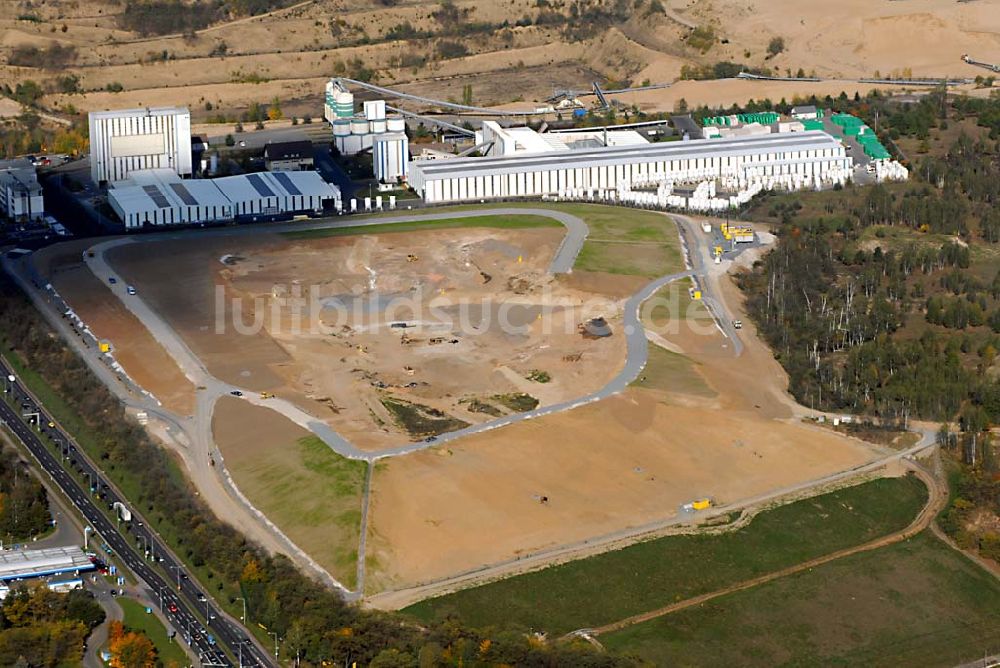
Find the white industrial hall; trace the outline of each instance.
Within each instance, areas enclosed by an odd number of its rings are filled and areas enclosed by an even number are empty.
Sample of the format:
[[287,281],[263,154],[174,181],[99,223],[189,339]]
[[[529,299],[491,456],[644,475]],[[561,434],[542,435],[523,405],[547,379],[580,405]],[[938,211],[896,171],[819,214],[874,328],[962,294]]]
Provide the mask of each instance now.
[[318,173],[309,171],[295,172],[268,172],[208,179],[182,180],[170,170],[149,170],[134,173],[131,178],[108,191],[108,202],[129,230],[150,226],[220,222],[236,220],[270,219],[298,214],[321,214],[328,205],[340,211],[341,201],[339,188],[324,181]]
[[604,147],[593,149],[514,154],[500,157],[464,158],[430,161],[415,161],[410,164],[409,184],[429,203],[465,201],[496,198],[581,195],[614,197],[616,193],[647,185],[687,183],[722,179],[738,188],[758,183],[794,188],[826,185],[845,181],[853,165],[841,143],[826,133],[819,131],[730,138],[708,141],[690,141]]

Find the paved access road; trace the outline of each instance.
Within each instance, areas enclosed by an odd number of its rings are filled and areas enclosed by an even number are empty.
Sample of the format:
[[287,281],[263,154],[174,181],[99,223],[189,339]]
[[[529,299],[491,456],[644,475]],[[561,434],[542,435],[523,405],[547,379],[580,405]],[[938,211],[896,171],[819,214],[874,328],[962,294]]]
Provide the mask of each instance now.
[[[219,646],[225,646],[233,656],[242,656],[244,666],[275,666],[274,662],[268,653],[250,641],[247,632],[203,594],[187,575],[185,567],[148,526],[120,492],[102,478],[103,473],[89,460],[70,435],[59,426],[40,403],[18,382],[4,382],[5,394],[12,398],[20,414],[5,401],[0,401],[0,418],[31,453],[42,468],[80,512],[96,534],[90,539],[99,555],[105,545],[156,595],[162,612],[178,633],[201,658],[203,665],[233,665]],[[116,503],[124,504],[132,513],[132,521],[115,524],[98,507],[99,502],[110,508]],[[68,472],[73,469],[89,481],[90,489],[86,489]],[[193,612],[197,608],[206,619],[214,618],[206,628]],[[26,425],[24,414],[35,415],[36,429]],[[14,372],[4,364],[0,364],[0,373],[5,378]],[[54,442],[55,446],[46,445],[42,437]],[[157,563],[166,575],[153,568]],[[153,555],[147,560],[147,551]]]

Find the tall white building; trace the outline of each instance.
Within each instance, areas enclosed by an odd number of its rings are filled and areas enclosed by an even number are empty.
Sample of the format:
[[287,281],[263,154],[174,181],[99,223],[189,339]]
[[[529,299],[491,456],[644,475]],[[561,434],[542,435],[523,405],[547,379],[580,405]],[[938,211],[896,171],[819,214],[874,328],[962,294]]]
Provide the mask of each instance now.
[[179,107],[166,107],[93,112],[89,114],[91,174],[95,183],[113,183],[127,180],[133,171],[155,169],[168,169],[184,178],[192,175],[191,124],[189,109]]

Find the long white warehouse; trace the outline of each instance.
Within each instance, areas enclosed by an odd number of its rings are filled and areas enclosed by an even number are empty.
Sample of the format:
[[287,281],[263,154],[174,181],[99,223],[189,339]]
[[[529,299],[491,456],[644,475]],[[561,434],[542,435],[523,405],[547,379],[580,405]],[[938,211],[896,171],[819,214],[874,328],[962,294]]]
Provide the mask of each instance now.
[[839,141],[824,132],[813,131],[720,139],[604,147],[589,149],[535,153],[521,153],[500,157],[464,158],[411,162],[409,184],[429,203],[455,202],[495,198],[559,196],[571,193],[612,194],[654,182],[695,183],[712,179],[722,179],[740,184],[773,182],[791,185],[842,181],[852,168],[852,161]]
[[237,220],[273,219],[296,214],[321,213],[328,201],[337,209],[341,207],[340,192],[336,186],[326,183],[318,173],[309,171],[289,172],[271,172],[198,180],[182,180],[167,169],[134,173],[129,182],[110,189],[108,193],[109,203],[129,230],[149,225],[193,224]]
[[180,107],[164,107],[92,112],[88,114],[89,124],[91,175],[95,184],[125,181],[133,171],[155,169],[169,169],[183,177],[192,176],[191,119],[189,109]]

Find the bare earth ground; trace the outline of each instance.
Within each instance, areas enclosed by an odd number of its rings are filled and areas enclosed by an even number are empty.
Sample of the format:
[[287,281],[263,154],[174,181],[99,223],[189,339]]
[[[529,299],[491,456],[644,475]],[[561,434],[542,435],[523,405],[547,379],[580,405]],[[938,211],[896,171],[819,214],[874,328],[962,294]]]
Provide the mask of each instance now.
[[632,390],[607,401],[472,437],[453,445],[385,461],[376,472],[371,512],[369,594],[444,577],[537,550],[570,543],[674,515],[685,501],[709,495],[722,504],[855,466],[872,459],[872,451],[857,442],[744,413],[665,404],[654,391]]
[[[681,504],[706,495],[724,504],[870,462],[875,452],[862,443],[790,421],[792,400],[784,394],[784,375],[774,373],[775,362],[763,344],[742,337],[749,344],[738,361],[733,358],[728,342],[697,304],[679,311],[654,311],[650,328],[676,352],[652,350],[649,365],[634,388],[607,401],[475,436],[454,444],[379,463],[374,476],[369,545],[368,594],[415,585],[555,546],[570,544],[676,515]],[[685,285],[674,302],[687,303]],[[584,272],[574,272],[574,280],[587,281]]]
[[[611,400],[467,438],[455,444],[384,461],[376,469],[369,525],[367,594],[417,584],[550,547],[564,545],[673,516],[684,502],[706,495],[727,503],[859,465],[873,458],[873,451],[857,441],[790,421],[793,404],[784,392],[785,378],[767,348],[744,330],[747,347],[739,361],[703,306],[690,300],[687,281],[680,281],[656,296],[666,304],[643,316],[655,338],[648,368],[636,386]],[[362,310],[331,327],[332,333],[293,335],[288,314],[260,308],[264,326],[258,333],[215,335],[215,285],[244,305],[243,323],[254,320],[253,300],[283,297],[295,286],[321,286],[321,294],[354,308],[361,303],[351,294],[407,295],[418,285],[431,297],[527,301],[513,323],[537,329],[537,307],[563,297],[608,316],[614,330],[620,328],[620,301],[644,283],[642,278],[580,272],[551,281],[544,271],[562,235],[562,229],[497,230],[474,228],[292,240],[278,235],[129,244],[113,250],[110,261],[180,333],[213,374],[244,387],[276,393],[297,402],[364,447],[378,448],[410,439],[378,400],[386,396],[404,399],[470,423],[489,419],[490,415],[468,411],[470,397],[508,413],[494,395],[524,391],[547,403],[583,395],[601,386],[619,368],[624,352],[624,336],[588,340],[576,332],[511,336],[485,325],[483,335],[430,344],[441,333],[430,326],[369,330]],[[350,522],[310,512],[310,523],[287,505],[295,490],[332,490],[306,464],[308,454],[295,449],[304,432],[277,415],[230,400],[221,403],[214,421],[216,441],[241,491],[302,548],[349,585],[352,510],[342,509]],[[94,278],[67,287],[71,303],[115,305],[106,288]],[[45,262],[55,274],[75,271],[80,251],[75,248]],[[116,348],[125,349],[133,334],[109,331]],[[525,378],[535,368],[552,375],[544,384]],[[305,481],[289,489],[270,474],[280,470],[282,478]],[[727,300],[738,302],[738,291],[723,277]],[[330,303],[317,316],[332,326]],[[94,328],[100,331],[104,311],[93,311]],[[386,320],[414,320],[405,311]],[[401,344],[404,331],[415,343]]]
[[[548,276],[545,270],[564,234],[561,228],[521,230],[447,230],[291,241],[274,235],[245,240],[206,240],[196,246],[176,241],[123,245],[109,259],[178,330],[215,376],[238,385],[288,398],[335,428],[359,447],[376,450],[427,435],[407,431],[384,401],[400,400],[464,423],[478,423],[514,411],[503,398],[525,393],[548,405],[595,391],[617,372],[624,360],[624,337],[597,339],[583,336],[576,328],[584,318],[602,315],[615,327],[620,321],[621,302],[568,287]],[[300,290],[307,297],[313,287],[319,296],[297,324],[288,308],[271,309]],[[227,316],[223,334],[216,333],[215,285],[225,288]],[[242,334],[233,327],[232,300],[241,304],[240,321],[249,325],[259,316],[262,328]],[[514,330],[500,327],[501,303]],[[529,380],[533,370],[547,373],[549,382]],[[388,326],[398,320],[414,325],[405,329]],[[382,311],[393,297],[398,308]],[[464,312],[457,304],[472,302]]]
[[194,388],[173,360],[153,338],[148,331],[94,275],[83,263],[81,255],[84,248],[93,244],[92,239],[49,247],[34,254],[33,259],[41,275],[47,276],[58,292],[98,337],[112,342],[114,356],[136,383],[151,393],[168,409],[180,415],[190,415],[194,408]]
[[272,411],[229,397],[223,397],[216,406],[213,418],[213,437],[228,470],[241,492],[300,548],[348,588],[354,585],[361,511],[361,496],[366,466],[363,462],[351,462],[339,457],[305,430]]

